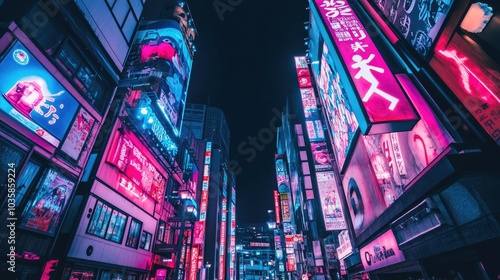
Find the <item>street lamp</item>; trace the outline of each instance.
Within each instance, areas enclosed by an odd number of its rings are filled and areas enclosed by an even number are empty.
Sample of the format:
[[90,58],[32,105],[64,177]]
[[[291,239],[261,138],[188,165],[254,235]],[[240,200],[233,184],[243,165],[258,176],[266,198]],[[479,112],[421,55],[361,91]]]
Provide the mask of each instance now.
[[207,273],[208,277],[206,277],[210,280],[211,279],[210,276],[210,269],[211,265],[208,261],[205,265],[206,269],[207,269]]

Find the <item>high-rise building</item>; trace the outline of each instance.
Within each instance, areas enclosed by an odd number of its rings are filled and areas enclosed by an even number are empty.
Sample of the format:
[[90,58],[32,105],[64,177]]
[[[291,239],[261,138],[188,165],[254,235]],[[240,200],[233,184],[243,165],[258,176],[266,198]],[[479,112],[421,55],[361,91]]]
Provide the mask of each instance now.
[[188,103],[185,108],[183,121],[185,126],[190,127],[194,134],[201,139],[206,139],[212,142],[214,148],[221,150],[224,159],[227,163],[229,161],[230,137],[230,132],[226,117],[221,109],[202,104]]
[[[93,162],[92,150],[104,141],[99,131],[109,131],[112,126],[106,120],[110,109],[118,104],[112,102],[133,36],[141,17],[144,1],[111,2],[107,1],[25,1],[21,3],[9,0],[0,2],[0,96],[0,163],[1,205],[6,211],[1,211],[2,220],[13,227],[1,226],[0,239],[2,257],[7,255],[15,269],[10,270],[2,264],[2,273],[7,271],[6,279],[46,279],[62,266],[60,260],[64,257],[67,238],[75,215],[82,215],[78,209],[83,193],[89,193],[81,183],[86,174],[85,169],[88,162]],[[97,255],[89,250],[84,258]],[[87,273],[84,267],[81,273]]]
[[[11,171],[0,178],[2,184],[7,183],[1,202],[12,209],[4,219],[15,221],[16,246],[2,249],[16,267],[12,278],[27,279],[77,278],[96,279],[146,279],[150,277],[197,278],[199,260],[186,258],[192,255],[193,226],[198,217],[198,153],[201,149],[191,133],[182,130],[182,120],[195,48],[196,29],[186,1],[31,1],[20,4],[13,1],[1,1],[2,24],[0,47],[2,72],[0,110],[0,146]],[[8,237],[9,231],[2,233],[2,244],[9,245]],[[21,175],[14,185],[14,171]]]
[[234,231],[236,226],[236,178],[229,166],[229,128],[224,114],[220,109],[204,105],[192,104],[187,104],[188,110],[184,110],[185,126],[200,131],[203,126],[203,139],[207,144],[206,160],[203,176],[200,219],[203,223],[205,238],[203,246],[203,260],[205,264],[209,263],[212,268],[206,269],[206,279],[235,279],[235,255]]

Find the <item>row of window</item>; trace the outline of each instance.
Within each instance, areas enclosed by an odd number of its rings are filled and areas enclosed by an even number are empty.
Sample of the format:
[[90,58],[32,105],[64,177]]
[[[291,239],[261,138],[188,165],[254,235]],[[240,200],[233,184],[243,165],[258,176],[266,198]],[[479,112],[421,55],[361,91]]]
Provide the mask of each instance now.
[[[82,96],[99,112],[103,113],[109,100],[111,88],[107,87],[98,73],[90,65],[85,57],[85,54],[80,51],[69,37],[66,32],[62,32],[60,27],[53,18],[47,18],[46,22],[34,31],[30,31],[30,36],[48,56],[52,58],[65,76],[79,91]],[[42,11],[38,5],[34,5],[25,17],[29,19],[35,19]]]
[[[119,244],[122,243],[126,225],[128,219],[128,215],[116,208],[98,200],[95,205],[91,219],[87,229],[87,234],[93,235]],[[132,217],[126,239],[125,246],[136,249],[138,248],[149,251],[151,247],[152,234],[142,230],[142,222]]]

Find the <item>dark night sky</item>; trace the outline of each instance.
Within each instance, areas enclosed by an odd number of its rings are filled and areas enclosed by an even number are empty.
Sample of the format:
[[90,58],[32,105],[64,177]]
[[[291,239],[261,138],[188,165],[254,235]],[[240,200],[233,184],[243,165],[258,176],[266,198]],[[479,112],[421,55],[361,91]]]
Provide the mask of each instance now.
[[[276,140],[275,133],[269,134],[274,118],[273,109],[282,113],[288,93],[299,94],[293,56],[305,54],[304,38],[308,36],[303,24],[308,20],[307,0],[284,1],[280,0],[201,0],[188,2],[198,33],[195,43],[197,50],[194,60],[187,100],[190,103],[200,103],[219,108],[224,111],[230,127],[231,143],[230,159],[237,161],[242,171],[236,176],[237,206],[237,223],[254,223],[267,221],[267,209],[273,209],[273,191],[276,187],[274,163]],[[272,136],[270,143],[265,144],[258,140],[260,151],[249,145],[249,137],[259,138],[259,133],[264,142]],[[224,5],[229,3],[236,4],[230,10],[222,11]],[[249,150],[253,150],[257,153],[253,159]],[[219,15],[214,4],[220,5]],[[240,144],[243,149],[238,153]],[[277,120],[276,125],[282,125]]]

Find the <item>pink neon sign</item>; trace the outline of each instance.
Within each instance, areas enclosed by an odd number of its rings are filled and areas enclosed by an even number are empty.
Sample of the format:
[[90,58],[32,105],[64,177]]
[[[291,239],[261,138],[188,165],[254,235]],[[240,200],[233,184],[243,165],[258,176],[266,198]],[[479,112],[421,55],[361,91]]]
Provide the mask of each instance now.
[[364,119],[364,122],[360,121],[360,129],[363,134],[371,134],[388,132],[403,131],[411,129],[419,119],[418,115],[393,75],[376,46],[369,36],[368,32],[354,13],[347,1],[330,1],[316,0],[317,6],[339,52],[353,81],[355,87],[359,95],[355,98],[363,102],[352,102],[354,106],[358,106],[363,113],[358,120]]

